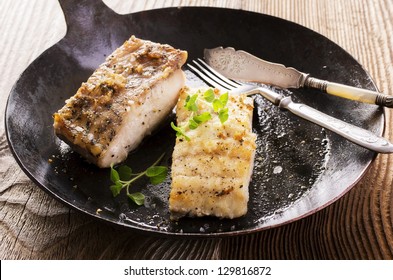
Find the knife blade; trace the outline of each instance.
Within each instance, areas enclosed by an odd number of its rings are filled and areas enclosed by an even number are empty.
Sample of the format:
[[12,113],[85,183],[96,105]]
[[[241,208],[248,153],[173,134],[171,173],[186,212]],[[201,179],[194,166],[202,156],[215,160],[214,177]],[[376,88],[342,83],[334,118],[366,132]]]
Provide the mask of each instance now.
[[269,62],[242,50],[236,50],[230,47],[226,48],[218,47],[217,48],[204,50],[204,58],[207,64],[226,77],[235,80],[264,83],[284,88],[298,88],[305,87],[318,89],[326,93],[340,97],[361,102],[384,106],[389,108],[393,108],[393,96],[388,95],[374,91],[350,86],[328,81],[312,77],[308,74],[301,72],[294,68],[285,66],[281,64]]

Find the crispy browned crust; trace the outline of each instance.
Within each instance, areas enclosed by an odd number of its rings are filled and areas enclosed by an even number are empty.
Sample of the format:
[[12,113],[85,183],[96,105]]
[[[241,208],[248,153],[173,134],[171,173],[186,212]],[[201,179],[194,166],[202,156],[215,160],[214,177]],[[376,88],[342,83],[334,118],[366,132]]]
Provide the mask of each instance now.
[[70,145],[92,163],[96,163],[105,152],[118,131],[124,120],[124,116],[130,110],[130,106],[142,106],[147,92],[161,80],[165,79],[184,64],[187,58],[187,53],[167,45],[139,39],[133,36],[110,55],[103,64],[99,66],[86,82],[82,84],[75,95],[66,101],[64,107],[54,114],[54,128],[56,135]]

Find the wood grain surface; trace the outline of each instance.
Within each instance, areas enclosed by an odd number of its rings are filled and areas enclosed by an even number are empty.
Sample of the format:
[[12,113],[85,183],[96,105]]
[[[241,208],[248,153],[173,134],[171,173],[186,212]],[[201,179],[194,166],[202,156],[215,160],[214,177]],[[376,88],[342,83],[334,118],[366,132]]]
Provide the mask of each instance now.
[[[379,155],[366,174],[354,188],[334,204],[302,220],[278,228],[244,236],[218,239],[170,239],[153,237],[113,227],[71,210],[57,202],[33,184],[22,171],[13,158],[7,143],[4,127],[4,113],[8,94],[20,74],[38,55],[61,39],[66,31],[64,18],[58,1],[22,0],[1,0],[0,5],[0,175],[0,259],[393,259],[393,155]],[[243,1],[218,0],[136,1],[104,0],[106,4],[119,13],[124,14],[149,9],[173,6],[212,6],[248,10],[280,17],[303,25],[327,37],[341,46],[357,59],[371,75],[381,91],[388,94],[393,94],[393,0],[261,0]],[[393,116],[387,109],[385,137],[393,141]]]

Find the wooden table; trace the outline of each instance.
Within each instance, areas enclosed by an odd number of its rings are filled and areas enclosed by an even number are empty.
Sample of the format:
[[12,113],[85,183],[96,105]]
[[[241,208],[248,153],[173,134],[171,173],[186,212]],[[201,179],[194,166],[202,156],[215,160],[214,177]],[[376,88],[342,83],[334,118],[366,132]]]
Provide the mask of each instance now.
[[[330,206],[305,219],[277,228],[239,237],[216,239],[178,240],[153,237],[120,229],[98,222],[87,216],[73,211],[59,203],[32,183],[19,167],[13,158],[7,143],[4,127],[4,113],[8,94],[20,74],[38,55],[65,36],[66,28],[60,5],[55,1],[1,0],[0,5],[0,165],[0,259],[393,259],[393,155],[379,155],[360,182],[346,195]],[[149,9],[171,6],[213,6],[247,10],[273,15],[298,23],[324,35],[344,48],[357,59],[373,77],[379,89],[389,95],[393,92],[393,0],[304,0],[300,1],[286,0],[220,1],[206,0],[138,1],[105,0],[106,4],[119,13],[128,13]],[[388,109],[386,115],[387,126],[384,136],[393,141],[393,116]]]

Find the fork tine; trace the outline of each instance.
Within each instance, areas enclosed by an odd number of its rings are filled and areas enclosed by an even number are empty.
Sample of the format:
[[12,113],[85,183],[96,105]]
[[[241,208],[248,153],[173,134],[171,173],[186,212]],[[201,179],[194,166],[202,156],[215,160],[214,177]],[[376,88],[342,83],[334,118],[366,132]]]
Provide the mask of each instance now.
[[193,60],[194,65],[188,63],[187,66],[205,82],[212,86],[222,90],[227,90],[234,94],[241,94],[252,95],[258,93],[262,90],[257,85],[251,84],[243,84],[243,83],[231,80],[219,73],[202,60],[198,58],[199,62]]
[[[227,89],[231,90],[237,87],[235,86],[234,86],[221,79],[212,73],[210,66],[204,63],[207,67],[206,68],[195,60],[193,60],[194,65],[198,67],[201,72],[202,70],[203,74],[204,74],[212,80],[213,80],[217,83]],[[202,63],[204,62],[201,59]]]
[[236,89],[236,88],[241,86],[241,84],[236,83],[226,78],[213,69],[201,59],[197,59],[200,61],[198,62],[194,60],[191,62],[195,65],[189,64],[188,63],[189,68],[195,72],[197,74],[206,82],[215,87],[220,88],[226,90],[231,90]]
[[199,76],[203,79],[202,80],[214,87],[220,89],[227,90],[231,90],[231,88],[227,87],[224,86],[218,83],[214,80],[213,80],[208,76],[206,75],[202,72],[192,65],[191,64],[187,64],[187,66]]
[[237,87],[241,86],[243,85],[239,83],[231,80],[221,74],[214,69],[203,60],[199,58],[198,59],[198,60],[201,64],[205,66],[205,68],[215,75],[218,78],[227,84],[232,85],[230,86]]

